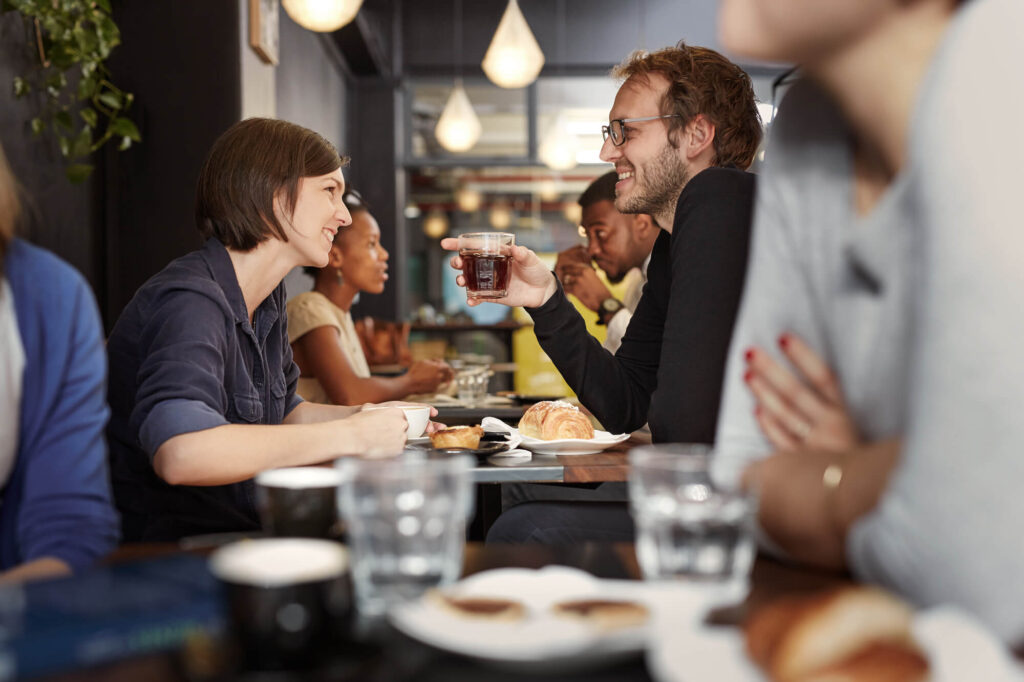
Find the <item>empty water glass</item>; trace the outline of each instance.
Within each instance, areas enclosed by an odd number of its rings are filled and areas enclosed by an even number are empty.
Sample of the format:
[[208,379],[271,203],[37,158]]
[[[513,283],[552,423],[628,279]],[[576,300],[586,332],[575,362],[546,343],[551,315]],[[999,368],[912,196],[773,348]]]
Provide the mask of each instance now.
[[629,481],[631,508],[637,530],[636,549],[638,561],[645,578],[649,580],[678,580],[697,581],[720,587],[732,599],[746,592],[755,549],[753,530],[757,512],[757,498],[750,486],[743,486],[741,479],[745,459],[713,452],[709,447],[701,445],[661,444],[634,448],[629,453],[630,470]]
[[484,404],[487,395],[489,380],[493,373],[487,367],[472,367],[460,371],[456,377],[457,397],[466,407],[476,407]]
[[430,588],[455,582],[461,573],[466,524],[473,510],[472,458],[465,455],[431,459],[420,454],[408,453],[400,457],[386,460],[343,458],[338,463],[346,479],[339,489],[339,505],[349,533],[349,547],[352,557],[352,576],[358,610],[364,615],[377,616],[396,604],[418,598]]

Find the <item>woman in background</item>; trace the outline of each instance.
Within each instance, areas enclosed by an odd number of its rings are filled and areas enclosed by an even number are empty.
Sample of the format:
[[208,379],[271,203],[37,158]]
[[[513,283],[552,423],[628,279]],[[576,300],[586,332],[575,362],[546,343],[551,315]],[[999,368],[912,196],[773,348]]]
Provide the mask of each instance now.
[[109,413],[105,400],[106,363],[101,326],[95,300],[82,276],[56,256],[14,237],[19,208],[15,181],[0,147],[0,435],[0,581],[5,582],[63,575],[87,566],[113,549],[118,542],[118,520],[111,501],[104,430]]
[[438,387],[452,378],[452,369],[440,360],[423,360],[413,363],[408,372],[396,377],[373,377],[350,313],[351,304],[360,292],[380,294],[388,278],[388,253],[380,243],[380,228],[357,191],[349,188],[342,198],[352,217],[352,225],[337,232],[325,268],[306,268],[314,278],[314,289],[293,298],[287,305],[289,338],[301,373],[298,383],[298,393],[307,400],[345,405],[400,399],[411,394],[436,392]]
[[235,124],[216,140],[200,172],[196,197],[196,224],[206,241],[202,249],[175,260],[143,285],[126,307],[109,337],[111,423],[109,431],[114,489],[126,540],[163,541],[199,534],[259,529],[253,477],[264,469],[324,462],[343,455],[387,455],[402,451],[407,425],[401,409],[368,411],[304,402],[295,393],[298,373],[287,339],[283,277],[296,266],[326,265],[335,233],[352,221],[341,199],[344,189],[343,162],[332,145],[316,133],[286,121],[254,118]]
[[[1024,561],[1017,520],[1024,516],[1022,444],[1024,440],[1024,364],[1018,342],[1024,335],[1024,237],[1021,229],[1018,164],[1024,153],[1024,129],[1017,120],[1024,107],[1024,89],[996,73],[1024,62],[1024,4],[1016,0],[870,0],[723,0],[720,33],[726,47],[755,58],[800,64],[808,78],[790,90],[773,125],[757,199],[750,269],[730,356],[717,440],[720,449],[767,454],[751,471],[762,483],[760,522],[772,539],[793,556],[819,564],[848,565],[859,578],[885,584],[924,605],[952,602],[980,616],[1008,643],[1024,641]],[[809,380],[804,389],[775,357],[777,338],[789,362]],[[848,410],[853,428],[841,424]],[[818,437],[822,427],[835,437]]]

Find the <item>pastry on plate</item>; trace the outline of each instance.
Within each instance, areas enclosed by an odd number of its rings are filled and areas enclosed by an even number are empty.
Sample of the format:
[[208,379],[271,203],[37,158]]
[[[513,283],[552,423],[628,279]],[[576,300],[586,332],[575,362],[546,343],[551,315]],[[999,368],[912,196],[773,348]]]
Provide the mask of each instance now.
[[433,590],[428,593],[431,600],[450,613],[467,618],[502,621],[516,621],[524,618],[526,612],[524,606],[519,602],[513,600],[480,596],[460,596],[448,595],[438,590]]
[[845,682],[917,682],[928,678],[929,663],[914,641],[911,633],[912,611],[904,602],[880,589],[869,587],[846,587],[820,594],[785,598],[760,609],[750,617],[744,627],[748,654],[775,682],[818,682],[835,680]]
[[572,404],[562,401],[543,401],[533,405],[525,411],[518,425],[518,429],[521,435],[542,440],[575,439],[593,439],[594,429],[588,417]]
[[558,616],[586,622],[603,630],[611,630],[641,625],[648,621],[649,612],[646,606],[637,602],[622,600],[594,599],[581,599],[557,603],[552,608],[553,613]]
[[431,443],[433,448],[458,448],[477,449],[485,430],[479,425],[473,426],[454,426],[430,434]]

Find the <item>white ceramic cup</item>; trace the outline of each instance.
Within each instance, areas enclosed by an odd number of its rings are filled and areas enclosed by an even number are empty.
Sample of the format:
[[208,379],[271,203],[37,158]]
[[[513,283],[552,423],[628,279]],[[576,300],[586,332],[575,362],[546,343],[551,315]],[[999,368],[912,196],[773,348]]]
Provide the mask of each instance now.
[[366,410],[391,409],[396,407],[404,412],[408,423],[407,438],[409,439],[422,437],[429,422],[431,408],[429,405],[417,406],[382,406],[367,407]]

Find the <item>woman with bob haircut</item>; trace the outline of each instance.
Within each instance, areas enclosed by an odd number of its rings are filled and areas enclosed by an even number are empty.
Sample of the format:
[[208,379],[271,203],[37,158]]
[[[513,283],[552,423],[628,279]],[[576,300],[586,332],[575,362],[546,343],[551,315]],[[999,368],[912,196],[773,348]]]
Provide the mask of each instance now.
[[87,567],[117,546],[118,522],[111,498],[104,434],[108,411],[104,398],[106,366],[99,313],[90,289],[80,274],[52,254],[13,236],[20,210],[15,180],[0,148],[0,435],[0,582],[52,577]]
[[370,369],[350,313],[352,302],[360,292],[380,294],[388,278],[388,253],[380,243],[380,228],[360,194],[350,187],[343,195],[343,200],[352,217],[352,225],[336,234],[327,267],[305,269],[314,279],[314,289],[294,297],[288,302],[289,334],[297,364],[302,372],[297,390],[303,398],[319,402],[349,405],[403,398],[411,394],[435,392],[439,386],[452,378],[452,369],[441,360],[425,359],[413,363],[408,372],[396,377],[371,377]]
[[393,454],[403,448],[407,425],[400,409],[370,411],[304,402],[295,392],[299,373],[288,342],[283,279],[295,266],[326,266],[335,234],[352,220],[342,201],[345,185],[341,169],[346,163],[327,140],[311,131],[286,121],[255,118],[236,123],[215,141],[198,178],[195,213],[198,230],[207,239],[203,248],[175,260],[141,287],[120,316],[109,338],[111,420],[109,430],[113,487],[126,541],[167,541],[189,535],[259,529],[253,476],[264,469],[322,462],[344,455]]

